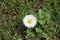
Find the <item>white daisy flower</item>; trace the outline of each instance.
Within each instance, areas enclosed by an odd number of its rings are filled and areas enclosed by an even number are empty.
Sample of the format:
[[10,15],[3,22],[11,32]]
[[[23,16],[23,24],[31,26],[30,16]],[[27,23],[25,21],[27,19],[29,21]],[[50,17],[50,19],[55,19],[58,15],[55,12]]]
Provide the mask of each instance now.
[[35,26],[37,22],[36,17],[32,15],[28,15],[24,17],[23,22],[26,27],[31,28]]

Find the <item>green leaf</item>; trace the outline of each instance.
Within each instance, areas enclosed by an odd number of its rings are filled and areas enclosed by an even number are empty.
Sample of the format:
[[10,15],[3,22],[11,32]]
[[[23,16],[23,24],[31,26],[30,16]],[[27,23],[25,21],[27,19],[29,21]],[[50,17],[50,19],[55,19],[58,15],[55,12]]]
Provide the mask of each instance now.
[[41,9],[39,9],[39,15],[38,22],[43,25],[45,24],[45,19],[44,21],[45,17],[45,12]]
[[42,33],[42,32],[41,28],[35,28],[37,33]]

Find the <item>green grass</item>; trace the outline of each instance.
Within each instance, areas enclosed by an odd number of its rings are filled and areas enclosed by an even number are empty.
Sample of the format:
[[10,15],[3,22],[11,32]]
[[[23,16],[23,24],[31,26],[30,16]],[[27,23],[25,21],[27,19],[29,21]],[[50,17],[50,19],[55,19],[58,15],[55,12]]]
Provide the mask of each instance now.
[[[42,39],[46,40],[44,39],[49,40],[56,40],[54,39],[59,40],[60,34],[60,1],[58,0],[42,0],[44,1],[40,0],[42,1],[36,0],[0,0],[0,40],[44,40]],[[28,28],[24,26],[23,22],[23,18],[27,15],[30,14],[31,14],[37,17],[37,21],[38,21],[36,26],[33,28],[28,29]]]

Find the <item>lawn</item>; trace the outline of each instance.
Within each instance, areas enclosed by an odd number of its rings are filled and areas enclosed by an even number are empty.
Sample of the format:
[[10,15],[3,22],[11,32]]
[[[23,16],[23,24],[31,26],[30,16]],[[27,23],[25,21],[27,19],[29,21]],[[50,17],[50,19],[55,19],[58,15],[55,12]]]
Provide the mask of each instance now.
[[[0,0],[0,40],[60,40],[60,0]],[[27,25],[29,24],[25,25],[24,22],[28,20],[26,19],[23,23],[24,18],[28,15],[32,15],[32,17],[31,17],[33,21],[34,22],[35,20],[36,22],[32,24],[34,25],[33,26]],[[33,22],[31,20],[29,21],[27,22],[29,23]],[[34,20],[35,17],[37,19]]]

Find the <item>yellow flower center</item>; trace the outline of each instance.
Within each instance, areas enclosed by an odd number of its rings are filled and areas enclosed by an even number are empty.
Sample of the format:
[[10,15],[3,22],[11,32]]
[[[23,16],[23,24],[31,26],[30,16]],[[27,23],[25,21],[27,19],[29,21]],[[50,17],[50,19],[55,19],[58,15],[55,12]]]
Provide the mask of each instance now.
[[32,19],[28,19],[27,21],[30,25],[32,23]]

